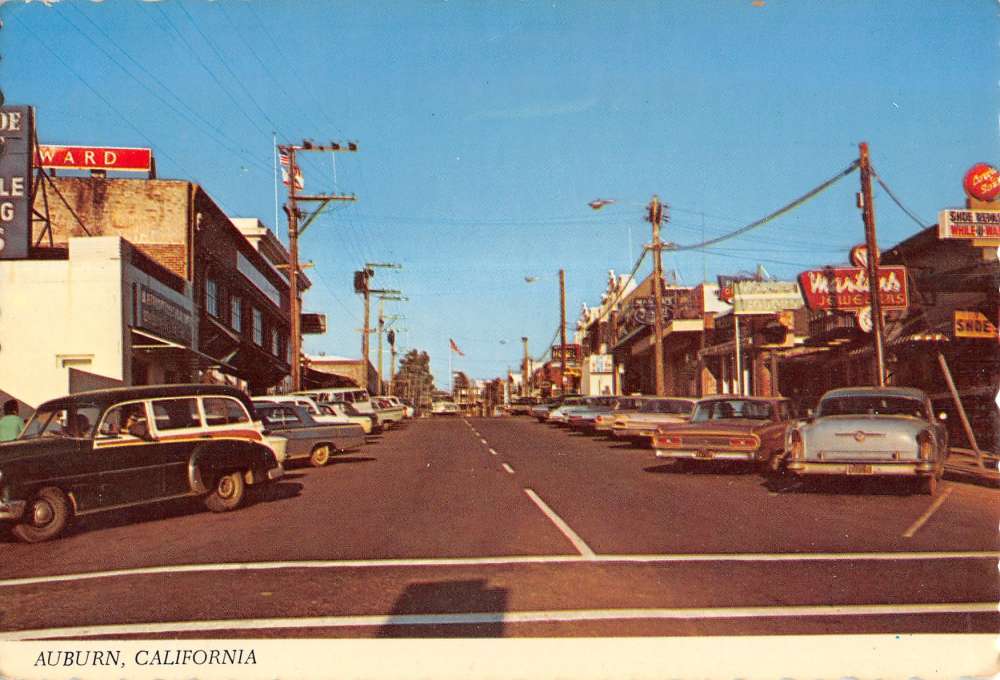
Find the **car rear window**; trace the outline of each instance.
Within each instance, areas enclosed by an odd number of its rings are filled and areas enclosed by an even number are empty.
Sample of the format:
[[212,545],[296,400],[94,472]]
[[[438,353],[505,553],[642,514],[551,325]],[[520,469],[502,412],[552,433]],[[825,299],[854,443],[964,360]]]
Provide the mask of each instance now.
[[202,401],[207,425],[212,426],[224,425],[236,423],[245,423],[251,421],[242,404],[234,399],[223,397],[207,397]]

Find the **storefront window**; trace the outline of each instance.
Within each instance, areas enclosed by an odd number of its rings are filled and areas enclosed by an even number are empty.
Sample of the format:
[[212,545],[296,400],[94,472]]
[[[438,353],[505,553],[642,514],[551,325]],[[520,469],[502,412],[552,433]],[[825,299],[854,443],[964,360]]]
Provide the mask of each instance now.
[[219,314],[218,305],[218,285],[216,281],[212,279],[206,279],[205,286],[205,307],[208,313],[217,318]]
[[231,327],[238,332],[242,332],[242,301],[240,297],[235,295],[231,297],[230,304]]
[[263,347],[264,346],[263,333],[263,318],[262,313],[258,308],[253,308],[252,311],[253,339],[256,345]]

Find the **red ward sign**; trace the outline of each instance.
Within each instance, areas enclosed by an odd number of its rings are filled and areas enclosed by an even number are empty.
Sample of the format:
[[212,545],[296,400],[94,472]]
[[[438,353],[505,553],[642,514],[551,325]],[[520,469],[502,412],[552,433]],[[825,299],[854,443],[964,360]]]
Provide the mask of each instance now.
[[[811,270],[799,274],[799,281],[807,307],[811,310],[826,310],[855,311],[871,305],[867,271],[859,267],[831,267],[821,270]],[[906,309],[908,305],[908,296],[906,268],[902,266],[881,266],[879,270],[879,287],[882,309]]]
[[1000,172],[991,165],[984,163],[977,163],[966,173],[963,184],[966,194],[972,198],[987,202],[994,201],[1000,194]]
[[102,170],[149,172],[151,167],[152,151],[148,148],[92,147],[39,145],[36,151],[34,161],[36,166],[54,169]]

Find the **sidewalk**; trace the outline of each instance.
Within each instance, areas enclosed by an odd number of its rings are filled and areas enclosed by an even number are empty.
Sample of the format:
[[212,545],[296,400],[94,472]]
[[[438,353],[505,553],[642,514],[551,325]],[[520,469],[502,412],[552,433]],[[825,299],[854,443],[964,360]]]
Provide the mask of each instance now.
[[1000,487],[1000,472],[998,466],[1000,459],[997,455],[989,452],[983,452],[984,469],[977,466],[975,452],[970,449],[958,448],[952,448],[948,459],[945,464],[945,475],[952,480],[994,487]]

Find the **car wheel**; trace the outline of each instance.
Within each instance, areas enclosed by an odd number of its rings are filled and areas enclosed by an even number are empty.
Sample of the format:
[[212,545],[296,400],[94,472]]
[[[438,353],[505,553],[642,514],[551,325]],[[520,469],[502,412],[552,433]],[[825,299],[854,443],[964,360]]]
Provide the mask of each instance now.
[[242,472],[238,471],[220,474],[216,479],[212,490],[206,498],[205,503],[208,509],[213,512],[224,512],[236,509],[241,505],[245,497],[246,489]]
[[330,449],[328,445],[321,445],[314,448],[310,456],[310,464],[315,467],[323,467],[329,462],[330,454]]
[[918,480],[917,485],[918,492],[923,495],[935,496],[938,488],[938,478],[933,475],[928,477],[923,477]]
[[38,491],[27,506],[22,521],[13,526],[12,533],[19,539],[28,543],[36,543],[52,539],[59,535],[66,527],[72,514],[69,499],[60,489],[53,487],[45,487]]

